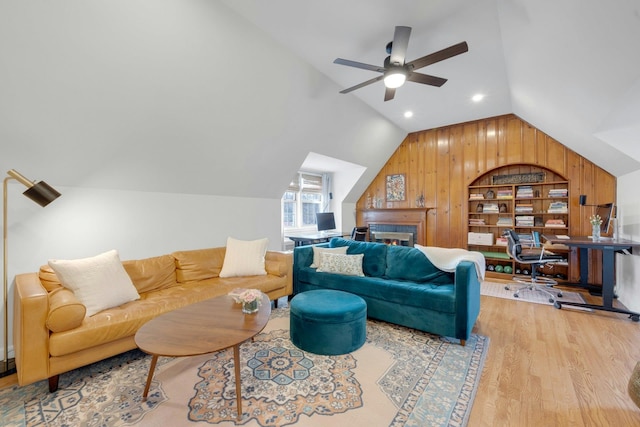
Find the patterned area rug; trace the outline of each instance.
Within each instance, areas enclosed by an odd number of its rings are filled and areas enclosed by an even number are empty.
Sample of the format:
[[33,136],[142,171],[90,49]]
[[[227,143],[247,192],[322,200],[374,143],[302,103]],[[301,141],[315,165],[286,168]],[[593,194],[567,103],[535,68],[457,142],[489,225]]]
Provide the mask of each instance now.
[[[541,304],[552,305],[549,301],[549,297],[544,293],[527,289],[522,290],[519,294],[519,297],[514,297],[514,292],[521,285],[511,283],[509,290],[505,289],[506,283],[483,281],[481,285],[481,295],[491,296],[501,298],[524,301]],[[562,290],[562,296],[557,299],[561,301],[581,303],[585,303],[584,298],[579,293]],[[576,309],[580,307],[564,306],[562,308],[574,308]],[[552,293],[556,293],[559,289],[550,289]]]
[[237,421],[233,358],[231,350],[190,358],[160,358],[147,402],[143,402],[141,398],[151,358],[136,350],[63,375],[57,393],[48,394],[46,381],[23,387],[14,387],[0,390],[0,416],[5,425],[50,426],[103,425],[108,426],[140,425],[145,426],[185,425],[220,426],[314,426],[341,425],[400,426],[466,426],[488,347],[488,338],[472,334],[465,347],[440,337],[370,319],[367,324],[367,341],[362,348],[350,354],[338,356],[321,356],[301,351],[289,342],[289,309],[275,309],[264,332],[241,346],[242,419]]

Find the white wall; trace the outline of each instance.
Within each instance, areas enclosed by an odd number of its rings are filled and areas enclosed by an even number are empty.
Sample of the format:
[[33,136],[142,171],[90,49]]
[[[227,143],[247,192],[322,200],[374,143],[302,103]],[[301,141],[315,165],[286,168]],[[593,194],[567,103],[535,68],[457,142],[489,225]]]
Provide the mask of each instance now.
[[[617,178],[617,197],[618,203],[617,214],[620,233],[620,237],[640,242],[640,199],[638,195],[638,183],[640,179],[640,170]],[[640,248],[635,250],[631,256],[617,255],[617,268],[616,273],[618,300],[632,311],[640,312]]]
[[[9,330],[12,330],[13,278],[18,273],[35,272],[51,258],[72,259],[92,256],[111,249],[118,249],[121,259],[137,259],[166,254],[172,251],[224,246],[228,237],[249,240],[268,237],[270,250],[282,249],[280,207],[280,199],[259,199],[179,194],[121,191],[64,187],[55,187],[63,195],[44,208],[23,197],[24,186],[11,180],[8,187],[8,235],[9,319]],[[10,351],[12,337],[10,332]]]

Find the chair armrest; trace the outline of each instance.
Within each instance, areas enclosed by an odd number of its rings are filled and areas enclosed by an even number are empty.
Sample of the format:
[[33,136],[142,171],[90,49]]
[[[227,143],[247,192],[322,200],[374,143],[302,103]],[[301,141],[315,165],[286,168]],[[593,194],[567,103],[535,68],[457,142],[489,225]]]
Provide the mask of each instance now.
[[49,329],[45,326],[49,308],[48,293],[42,285],[36,273],[16,274],[14,292],[13,338],[18,384],[24,385],[47,378],[49,374]]
[[265,255],[265,266],[267,273],[287,278],[286,292],[287,296],[293,294],[293,254],[289,251],[267,251]]

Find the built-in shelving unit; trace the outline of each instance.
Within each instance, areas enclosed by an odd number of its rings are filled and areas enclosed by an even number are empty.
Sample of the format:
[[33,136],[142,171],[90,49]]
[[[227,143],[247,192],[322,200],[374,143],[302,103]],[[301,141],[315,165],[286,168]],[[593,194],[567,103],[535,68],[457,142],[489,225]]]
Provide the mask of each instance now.
[[[491,171],[474,181],[468,188],[468,249],[483,252],[487,262],[487,277],[509,278],[515,273],[530,274],[530,266],[517,264],[506,252],[506,239],[501,237],[506,229],[514,229],[520,236],[522,241],[535,245],[540,244],[542,234],[568,235],[569,227],[569,182],[562,177],[546,169],[533,166],[522,166],[517,173],[513,173],[513,166]],[[568,278],[569,260],[569,249],[561,245],[553,248],[553,252],[566,255],[565,260],[538,272],[555,278],[560,281]]]

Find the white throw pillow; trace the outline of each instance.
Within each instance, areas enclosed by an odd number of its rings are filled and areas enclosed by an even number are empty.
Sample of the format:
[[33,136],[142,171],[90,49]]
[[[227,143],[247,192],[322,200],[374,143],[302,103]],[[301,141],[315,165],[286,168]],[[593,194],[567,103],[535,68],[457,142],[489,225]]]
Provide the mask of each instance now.
[[313,268],[318,268],[320,264],[320,257],[322,253],[329,253],[346,254],[347,252],[348,246],[339,247],[335,248],[325,248],[313,246],[313,261],[310,267]]
[[317,270],[319,272],[323,272],[332,273],[355,276],[364,276],[362,265],[364,254],[358,254],[352,255],[328,253],[326,252],[321,254],[320,265]]
[[79,301],[86,307],[86,317],[90,316],[102,310],[118,306],[127,302],[139,299],[140,296],[123,266],[116,250],[112,250],[93,257],[73,260],[49,260],[48,264],[54,271],[63,286],[71,290]]
[[267,238],[251,241],[243,241],[228,237],[227,242],[225,256],[222,269],[219,276],[223,278],[228,277],[245,276],[266,275],[265,262],[265,255],[267,250],[268,242]]

